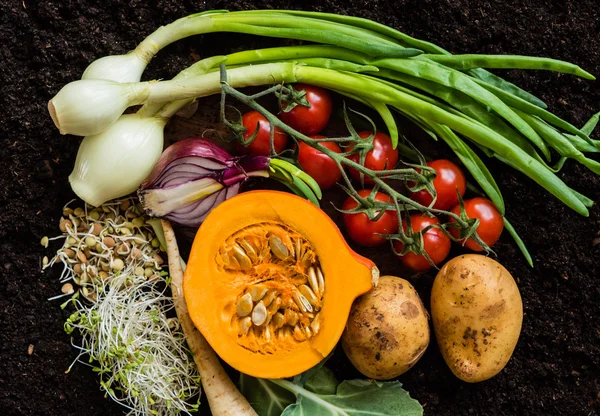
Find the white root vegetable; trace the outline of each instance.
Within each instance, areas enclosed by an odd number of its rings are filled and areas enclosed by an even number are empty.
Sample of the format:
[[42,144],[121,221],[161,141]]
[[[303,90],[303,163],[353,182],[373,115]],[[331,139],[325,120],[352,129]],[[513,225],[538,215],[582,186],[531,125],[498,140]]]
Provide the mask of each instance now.
[[215,353],[202,335],[194,325],[189,316],[183,293],[183,268],[174,232],[168,221],[161,220],[166,242],[171,280],[171,289],[176,312],[195,362],[201,375],[203,389],[210,405],[211,411],[214,416],[258,416],[246,399],[239,391],[225,372]]

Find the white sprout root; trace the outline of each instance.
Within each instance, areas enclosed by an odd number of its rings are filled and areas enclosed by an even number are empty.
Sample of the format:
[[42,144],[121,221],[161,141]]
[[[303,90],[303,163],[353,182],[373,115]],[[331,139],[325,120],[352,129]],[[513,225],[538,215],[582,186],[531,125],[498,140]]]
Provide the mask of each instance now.
[[203,336],[194,325],[189,315],[183,292],[183,271],[178,247],[173,229],[168,221],[162,220],[161,222],[166,242],[171,280],[171,288],[175,309],[188,344],[200,373],[204,392],[209,402],[212,414],[216,416],[256,416],[256,413],[246,399],[235,386],[222,367],[217,356]]
[[113,399],[130,410],[129,415],[176,415],[197,411],[199,406],[188,401],[200,397],[200,383],[198,371],[189,356],[185,338],[177,319],[172,317],[173,299],[165,293],[170,285],[167,273],[162,270],[158,239],[134,199],[126,199],[103,205],[99,208],[72,209],[65,207],[62,223],[63,236],[49,240],[64,238],[63,246],[45,268],[59,261],[64,265],[61,281],[64,294],[53,298],[71,295],[71,299],[62,305],[74,304],[76,310],[67,320],[64,327],[67,333],[78,332],[77,343],[71,342],[80,352],[75,361],[92,366],[94,371],[99,373],[101,388]]

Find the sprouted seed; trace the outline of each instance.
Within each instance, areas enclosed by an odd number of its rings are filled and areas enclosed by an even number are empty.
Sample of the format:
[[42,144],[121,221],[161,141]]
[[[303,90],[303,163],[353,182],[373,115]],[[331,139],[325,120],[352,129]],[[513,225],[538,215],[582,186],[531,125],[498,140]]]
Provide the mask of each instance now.
[[178,415],[182,412],[188,414],[198,410],[198,404],[190,401],[200,397],[200,379],[177,319],[172,317],[173,301],[168,293],[169,276],[162,268],[163,260],[160,255],[160,248],[151,244],[156,236],[142,214],[136,200],[130,198],[107,203],[98,209],[89,206],[72,208],[67,204],[63,210],[64,217],[58,222],[63,235],[42,241],[64,240],[63,245],[51,260],[43,262],[43,269],[58,263],[64,264],[60,279],[62,293],[49,299],[70,297],[61,307],[74,306],[75,310],[64,324],[67,334],[78,334],[72,339],[73,346],[80,351],[67,373],[76,362],[91,366],[99,375],[101,388],[111,398],[128,409],[130,415]]

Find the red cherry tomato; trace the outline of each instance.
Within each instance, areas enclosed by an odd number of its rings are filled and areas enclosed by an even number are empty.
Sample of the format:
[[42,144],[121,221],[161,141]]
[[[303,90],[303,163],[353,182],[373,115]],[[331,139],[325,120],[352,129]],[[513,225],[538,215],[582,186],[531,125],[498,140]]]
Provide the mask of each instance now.
[[[396,211],[392,210],[387,210],[377,221],[371,221],[365,213],[349,214],[343,214],[343,219],[346,231],[351,239],[357,243],[364,246],[377,246],[386,242],[386,239],[378,234],[391,234],[397,232],[398,224]],[[342,207],[343,210],[349,210],[357,207],[357,203],[353,198],[349,197],[344,203]],[[389,196],[383,193],[377,193],[375,197],[376,201],[391,202]],[[370,196],[371,190],[359,190],[358,194],[362,197]]]
[[[466,213],[469,218],[478,218],[480,223],[477,229],[477,233],[484,243],[491,247],[497,242],[504,228],[503,218],[494,205],[490,200],[479,197],[463,201]],[[474,251],[483,251],[483,248],[477,243],[473,239],[469,238],[464,245]],[[455,238],[459,238],[459,230],[451,227],[449,231]],[[460,207],[458,204],[450,212],[460,215]],[[454,222],[452,218],[449,221]]]
[[301,105],[296,105],[293,109],[288,112],[281,112],[279,116],[281,120],[291,127],[300,132],[307,135],[313,135],[319,133],[326,127],[332,112],[332,101],[330,93],[325,89],[309,85],[301,84],[296,84],[292,86],[298,91],[306,91],[305,97],[310,105],[310,107],[306,107]]
[[[372,170],[377,170],[377,171],[394,169],[396,164],[398,161],[398,150],[393,148],[391,138],[385,134],[377,132],[375,135],[373,142],[374,148],[367,153],[365,159],[364,166]],[[349,173],[355,180],[360,181],[360,174],[356,169],[349,168]],[[368,138],[373,133],[369,131],[363,131],[358,133],[359,136],[364,139]],[[348,157],[355,162],[359,163],[360,159],[359,154],[354,154]],[[370,178],[364,177],[364,184],[373,184],[373,182]]]
[[[299,146],[298,161],[304,171],[310,175],[319,185],[322,190],[330,188],[342,178],[342,174],[335,162],[330,157],[308,145],[300,141]],[[337,153],[342,153],[337,143],[324,141],[319,144]],[[314,139],[326,139],[325,136],[316,135],[310,137]]]
[[[271,155],[270,140],[270,124],[265,117],[256,111],[249,111],[242,116],[242,125],[246,128],[246,132],[244,134],[244,140],[248,139],[253,135],[256,130],[258,124],[259,128],[258,133],[254,140],[247,146],[238,146],[241,151],[255,155]],[[274,147],[276,152],[279,153],[284,150],[287,144],[288,135],[279,128],[275,126],[274,141]]]
[[[464,174],[460,168],[455,164],[448,160],[441,159],[429,162],[427,162],[427,166],[432,168],[436,171],[437,175],[433,181],[433,185],[437,194],[437,198],[433,208],[437,209],[446,210],[458,204],[457,188],[462,198],[466,191],[466,179]],[[425,189],[411,194],[411,198],[422,205],[427,206],[432,202],[432,197]]]
[[[435,265],[443,261],[449,253],[451,248],[451,240],[439,228],[430,228],[423,236],[423,247]],[[431,268],[432,266],[423,254],[418,255],[412,252],[409,252],[400,257],[401,262],[406,266],[416,271],[425,271]],[[410,216],[412,230],[416,232],[420,231],[431,225],[439,224],[441,222],[435,217],[431,217],[418,213]],[[399,241],[395,241],[394,245],[396,252],[401,252],[403,248],[403,244]],[[406,230],[407,225],[405,220],[403,220],[403,229]]]

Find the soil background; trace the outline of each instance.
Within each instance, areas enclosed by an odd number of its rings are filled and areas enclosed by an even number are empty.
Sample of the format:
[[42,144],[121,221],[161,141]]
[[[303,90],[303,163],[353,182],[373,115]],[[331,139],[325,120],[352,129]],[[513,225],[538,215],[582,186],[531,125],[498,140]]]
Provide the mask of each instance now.
[[[514,1],[450,0],[256,1],[192,1],[120,0],[22,1],[0,0],[0,72],[1,82],[0,151],[2,166],[0,189],[0,415],[121,415],[124,409],[104,398],[95,374],[88,368],[77,364],[69,374],[64,374],[76,354],[62,326],[68,313],[46,299],[58,293],[58,270],[40,273],[41,259],[59,247],[42,248],[38,242],[43,235],[56,235],[62,206],[73,197],[67,181],[80,138],[59,135],[46,111],[46,103],[64,84],[79,78],[86,66],[97,57],[126,52],[159,26],[203,9],[293,8],[350,14],[373,19],[435,43],[455,53],[495,53],[541,55],[573,62],[600,76],[600,5],[597,0],[518,0]],[[518,280],[524,303],[525,316],[522,334],[512,359],[497,377],[473,386],[457,380],[445,365],[434,340],[419,363],[399,379],[430,415],[600,415],[600,245],[592,244],[600,231],[600,208],[593,207],[588,218],[578,216],[526,178],[491,160],[489,165],[503,193],[509,218],[524,238],[535,260],[535,269],[529,268],[507,233],[494,248],[499,259]],[[544,100],[555,113],[580,127],[600,106],[600,84],[564,75],[536,72],[509,71],[501,74]],[[201,56],[278,43],[248,36],[216,34],[181,41],[163,50],[151,64],[143,78],[169,78]],[[600,200],[600,177],[569,161],[560,175],[569,185],[595,200]],[[385,274],[404,274],[395,258],[384,250],[368,251],[358,249],[361,253],[373,256]],[[328,364],[340,378],[360,377],[339,350]],[[434,272],[412,279],[427,305]],[[207,124],[219,122],[212,100],[199,106]],[[343,196],[334,192],[329,199],[338,203]],[[338,220],[338,213],[328,207],[328,212]],[[201,414],[209,414],[205,403]],[[448,151],[439,144],[441,155]]]

